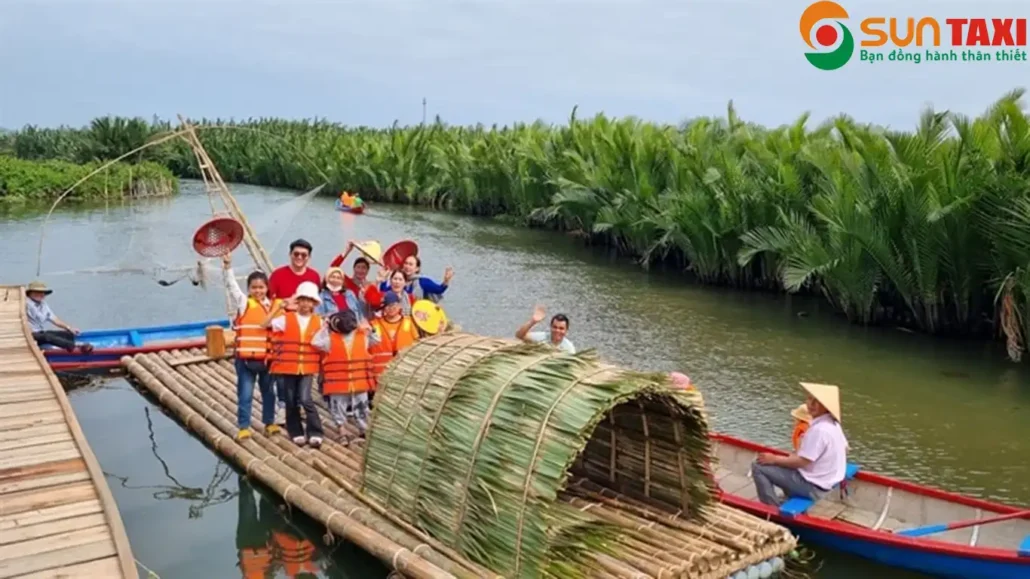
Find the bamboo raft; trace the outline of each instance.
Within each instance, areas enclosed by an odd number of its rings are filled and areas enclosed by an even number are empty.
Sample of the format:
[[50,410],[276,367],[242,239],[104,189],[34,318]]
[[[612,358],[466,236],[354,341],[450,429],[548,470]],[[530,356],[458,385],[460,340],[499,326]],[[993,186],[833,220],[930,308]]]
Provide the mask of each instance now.
[[87,442],[71,408],[61,384],[51,370],[33,339],[26,318],[25,290],[22,286],[0,286],[0,577],[116,577],[135,579],[138,575],[122,521],[101,469]]
[[[360,546],[403,575],[416,578],[473,577],[726,578],[763,567],[763,576],[797,545],[787,529],[720,504],[709,476],[707,422],[699,393],[670,390],[664,375],[634,372],[602,363],[590,352],[570,356],[542,346],[452,332],[427,338],[400,354],[381,378],[367,443],[343,444],[331,432],[322,449],[298,448],[283,435],[266,437],[255,419],[253,438],[235,442],[235,375],[229,358],[209,358],[199,349],[136,355],[121,360],[133,379],[217,451],[327,528],[327,541],[338,535]],[[320,406],[323,423],[332,424],[328,410]],[[257,394],[254,417],[260,416]]]

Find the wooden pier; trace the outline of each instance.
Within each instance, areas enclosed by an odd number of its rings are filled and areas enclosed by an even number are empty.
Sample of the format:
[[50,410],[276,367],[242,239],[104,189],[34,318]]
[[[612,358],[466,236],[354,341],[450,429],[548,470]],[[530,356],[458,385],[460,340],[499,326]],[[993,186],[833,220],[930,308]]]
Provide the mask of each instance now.
[[95,577],[137,579],[138,575],[127,537],[116,505],[97,461],[89,446],[60,383],[32,338],[25,316],[25,294],[23,286],[0,286],[0,578]]

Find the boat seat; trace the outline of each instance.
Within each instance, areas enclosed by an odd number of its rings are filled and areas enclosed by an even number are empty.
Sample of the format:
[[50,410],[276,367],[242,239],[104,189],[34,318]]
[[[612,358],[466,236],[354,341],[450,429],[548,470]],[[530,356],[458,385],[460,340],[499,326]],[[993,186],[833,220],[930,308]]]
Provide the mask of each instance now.
[[1030,533],[1023,540],[1018,549],[1018,555],[1021,557],[1030,557]]
[[[780,506],[780,514],[789,517],[795,517],[800,514],[804,514],[816,503],[812,499],[804,497],[791,497]],[[860,469],[857,464],[848,463],[846,466],[845,477],[845,481],[853,479]],[[834,489],[839,488],[839,485],[835,485]]]

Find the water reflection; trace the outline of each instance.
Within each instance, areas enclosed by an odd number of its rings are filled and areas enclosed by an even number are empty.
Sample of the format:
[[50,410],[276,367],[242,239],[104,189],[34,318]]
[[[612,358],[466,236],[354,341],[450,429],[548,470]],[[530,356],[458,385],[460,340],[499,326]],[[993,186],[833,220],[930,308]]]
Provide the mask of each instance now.
[[280,571],[289,579],[307,579],[322,576],[323,570],[316,546],[297,528],[281,515],[269,495],[253,487],[245,475],[237,475],[239,492],[236,538],[239,566],[243,579],[256,579],[279,576]]
[[172,484],[156,485],[133,485],[129,483],[130,477],[104,472],[105,476],[118,480],[121,487],[136,490],[150,489],[154,491],[152,495],[156,500],[185,500],[191,503],[188,508],[188,518],[195,519],[202,517],[204,509],[231,501],[237,495],[237,491],[233,491],[223,486],[231,477],[233,470],[227,463],[221,462],[217,463],[209,483],[204,487],[191,487],[180,482],[172,473],[168,464],[159,452],[150,407],[144,407],[151,453],[160,465],[165,478]]

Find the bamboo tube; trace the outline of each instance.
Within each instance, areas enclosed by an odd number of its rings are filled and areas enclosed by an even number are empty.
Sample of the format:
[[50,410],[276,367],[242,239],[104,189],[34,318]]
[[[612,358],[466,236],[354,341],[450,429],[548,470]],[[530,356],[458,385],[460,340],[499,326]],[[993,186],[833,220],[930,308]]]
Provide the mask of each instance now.
[[[689,577],[693,579],[719,579],[792,548],[794,538],[783,528],[714,503],[704,508],[701,518],[687,521],[678,512],[679,496],[672,505],[653,502],[664,500],[659,485],[675,486],[679,484],[675,454],[664,450],[658,437],[651,441],[648,461],[640,461],[646,449],[623,431],[626,415],[614,424],[614,444],[594,445],[594,454],[586,453],[587,471],[594,471],[606,481],[609,473],[608,446],[616,447],[617,469],[650,473],[652,497],[634,497],[645,488],[638,479],[627,479],[630,473],[620,476],[622,485],[634,489],[625,495],[587,479],[574,479],[559,496],[559,501],[593,514],[598,519],[623,530],[612,542],[613,554],[591,554],[594,564],[589,576],[607,579]],[[293,493],[302,493],[316,505],[324,522],[346,519],[442,573],[463,577],[498,577],[400,518],[359,491],[363,465],[363,448],[336,443],[330,434],[320,450],[299,448],[285,437],[256,435],[238,445],[244,461],[230,454],[240,465],[268,467],[288,485],[282,492],[293,498]],[[204,436],[220,451],[235,430],[237,400],[234,369],[226,359],[182,363],[202,349],[137,356],[127,368],[143,382],[157,382],[193,415],[182,415],[191,429],[201,416],[212,431]],[[332,421],[328,411],[316,396],[316,409],[324,421]],[[254,417],[260,417],[260,395],[256,393],[252,407]],[[661,427],[652,421],[648,426],[653,430]],[[253,426],[261,426],[260,420],[252,420]],[[246,469],[259,477],[254,467]],[[160,402],[173,406],[159,395]]]
[[[191,373],[183,371],[192,380],[208,384],[212,389],[221,393],[224,397],[223,402],[226,410],[234,415],[237,402],[235,392],[235,384],[231,384],[207,364],[190,367]],[[340,461],[356,474],[361,471],[361,459],[360,455],[344,446],[326,441],[321,450],[325,454],[329,454]],[[263,426],[259,418],[261,414],[260,399],[256,393],[252,407],[252,423],[259,428]],[[279,438],[285,446],[287,443],[292,450],[297,450],[296,446]],[[319,413],[324,422],[332,418]],[[161,354],[169,365],[168,359],[175,358]]]
[[326,505],[273,469],[251,452],[222,432],[206,417],[193,410],[202,406],[197,399],[187,392],[176,392],[177,386],[166,371],[159,370],[154,374],[146,367],[145,360],[136,361],[126,356],[121,361],[158,399],[161,403],[176,413],[190,429],[194,430],[225,456],[230,458],[282,496],[288,502],[294,504],[310,516],[321,520],[332,530],[380,559],[398,571],[410,576],[428,579],[445,579],[453,576],[410,551],[338,511],[326,513]]
[[752,547],[752,543],[746,542],[723,531],[718,526],[703,526],[668,515],[661,515],[653,511],[607,497],[600,493],[581,490],[574,484],[567,488],[566,492],[574,493],[588,500],[602,503],[639,516],[647,520],[657,522],[661,524],[668,525],[683,531],[696,533],[707,539],[717,542],[731,548],[744,551],[748,550]]
[[[321,452],[300,449],[282,436],[265,437],[255,435],[248,442],[256,443],[286,466],[292,468],[303,478],[313,481],[321,480],[311,492],[319,499],[362,523],[373,525],[382,533],[391,524],[390,520],[385,521],[367,508],[364,502],[357,502],[342,486],[336,494],[326,488],[327,484],[339,486],[314,468],[311,463],[324,456]],[[461,576],[472,577],[495,577],[496,575],[462,558],[456,559],[434,554],[428,548],[433,546],[420,537],[406,535],[407,530],[402,529],[387,536],[445,569]],[[185,374],[193,373],[197,383],[206,383],[213,388],[208,391],[197,391],[198,398],[210,408],[218,411],[223,420],[234,421],[236,400],[224,397],[223,386],[213,380],[208,381],[192,368],[179,367],[175,369]],[[167,366],[167,359],[154,364]],[[172,369],[168,366],[162,369],[166,372]],[[260,421],[254,421],[256,425],[260,425]],[[421,542],[414,539],[421,538]]]

